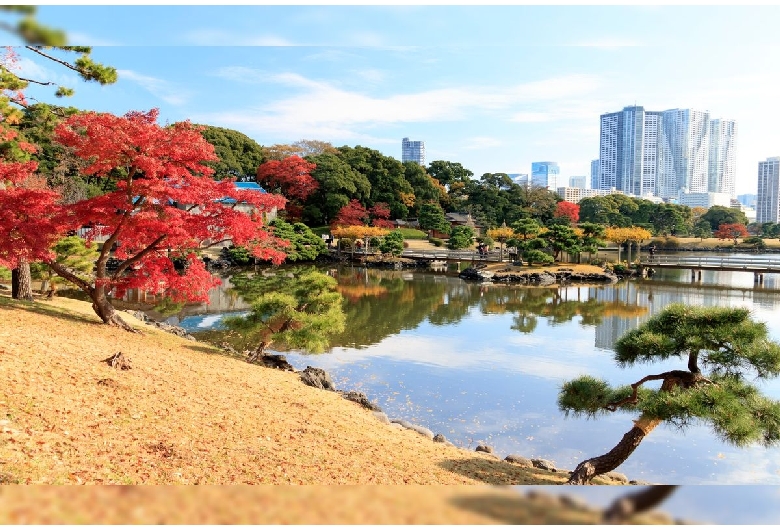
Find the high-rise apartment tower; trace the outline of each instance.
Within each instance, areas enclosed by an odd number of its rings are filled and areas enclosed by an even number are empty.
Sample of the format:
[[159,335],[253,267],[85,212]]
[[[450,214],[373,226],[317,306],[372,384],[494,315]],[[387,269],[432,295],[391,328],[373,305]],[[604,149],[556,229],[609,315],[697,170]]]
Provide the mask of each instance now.
[[771,222],[778,223],[780,219],[780,157],[771,157],[763,162],[759,162],[758,169],[758,191],[756,201],[756,222],[761,223]]
[[417,162],[420,166],[425,166],[425,146],[424,141],[410,141],[409,138],[402,138],[402,162],[412,161]]
[[620,191],[638,196],[653,195],[666,199],[677,199],[680,192],[701,193],[727,193],[733,196],[735,185],[735,150],[737,127],[733,120],[710,119],[709,113],[690,109],[672,109],[660,112],[648,111],[639,106],[631,106],[619,112],[603,114],[600,118],[600,150],[598,188],[607,190],[613,187]]

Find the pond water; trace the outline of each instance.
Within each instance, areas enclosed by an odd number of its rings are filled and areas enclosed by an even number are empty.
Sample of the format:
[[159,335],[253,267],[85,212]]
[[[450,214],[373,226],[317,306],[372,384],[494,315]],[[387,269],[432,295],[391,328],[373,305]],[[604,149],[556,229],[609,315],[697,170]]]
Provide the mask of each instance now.
[[[455,276],[421,272],[399,272],[347,267],[333,270],[346,301],[347,330],[335,339],[328,353],[313,355],[284,352],[297,370],[310,365],[326,369],[338,388],[362,391],[392,418],[401,418],[426,427],[462,447],[474,449],[479,443],[489,443],[500,458],[510,454],[551,459],[562,469],[573,469],[581,460],[608,452],[631,427],[636,415],[619,412],[593,419],[567,417],[557,409],[556,399],[562,382],[585,373],[602,377],[614,384],[629,384],[648,374],[685,367],[680,360],[621,369],[614,364],[612,347],[616,339],[674,301],[701,306],[748,307],[756,320],[767,322],[772,339],[780,341],[780,277],[767,274],[762,285],[754,284],[752,273],[704,272],[700,281],[692,281],[689,271],[661,270],[652,279],[624,281],[613,285],[551,288],[487,285],[464,282]],[[633,479],[674,484],[780,484],[780,448],[736,448],[717,440],[706,426],[695,425],[682,432],[664,424],[653,431],[618,470]],[[218,327],[222,312],[236,314],[246,310],[246,304],[225,288],[214,297],[231,301],[216,308],[189,308],[170,320],[196,332]],[[762,391],[780,400],[780,380],[759,384]]]

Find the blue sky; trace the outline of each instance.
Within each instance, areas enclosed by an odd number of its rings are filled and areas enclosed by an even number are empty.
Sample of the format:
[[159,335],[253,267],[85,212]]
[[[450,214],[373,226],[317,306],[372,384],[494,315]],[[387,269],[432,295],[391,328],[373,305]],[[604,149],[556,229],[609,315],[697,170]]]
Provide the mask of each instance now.
[[[340,145],[363,145],[400,159],[402,137],[426,141],[427,159],[460,162],[478,176],[486,172],[529,173],[532,161],[557,160],[563,176],[589,175],[590,161],[598,156],[599,115],[637,103],[649,110],[688,108],[710,111],[712,117],[738,120],[737,193],[756,193],[758,161],[780,154],[780,108],[778,104],[780,35],[775,26],[780,17],[779,6],[529,6],[429,6],[281,5],[188,6],[184,5],[79,6],[41,5],[38,12],[39,21],[67,30],[70,44],[94,45],[93,58],[118,68],[119,82],[107,87],[86,85],[64,70],[24,55],[24,73],[54,79],[78,90],[66,103],[80,108],[117,113],[159,107],[162,121],[184,120],[236,129],[265,145],[313,138]],[[32,88],[29,94],[51,102],[52,91]]]

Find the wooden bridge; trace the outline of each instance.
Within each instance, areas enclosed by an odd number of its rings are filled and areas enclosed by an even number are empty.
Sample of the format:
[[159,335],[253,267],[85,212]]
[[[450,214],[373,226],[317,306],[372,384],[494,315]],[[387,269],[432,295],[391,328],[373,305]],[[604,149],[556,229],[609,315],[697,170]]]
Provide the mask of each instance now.
[[[405,249],[400,257],[420,260],[435,261],[444,261],[448,262],[452,261],[461,262],[469,261],[494,262],[498,262],[502,261],[500,257],[501,255],[498,250],[493,250],[486,253],[482,254],[475,250],[449,250],[447,249],[427,250]],[[508,253],[504,249],[503,256],[503,261],[509,261]]]
[[746,254],[736,254],[728,256],[688,256],[668,255],[642,256],[639,267],[657,269],[665,268],[684,269],[690,269],[694,279],[701,279],[701,270],[749,272],[754,273],[754,282],[763,283],[763,274],[780,273],[780,257],[776,258],[757,257]]

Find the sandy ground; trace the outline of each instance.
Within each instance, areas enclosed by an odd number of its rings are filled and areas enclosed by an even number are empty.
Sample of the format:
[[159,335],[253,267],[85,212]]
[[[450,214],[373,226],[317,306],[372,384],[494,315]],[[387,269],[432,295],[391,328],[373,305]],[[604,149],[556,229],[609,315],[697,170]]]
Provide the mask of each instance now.
[[[381,423],[371,412],[333,393],[304,386],[296,374],[258,367],[226,355],[212,347],[164,333],[127,316],[127,320],[144,333],[130,334],[101,324],[87,303],[69,299],[25,303],[0,294],[0,455],[0,484],[57,485],[210,485],[236,485],[231,489],[81,489],[0,487],[0,522],[131,522],[239,522],[466,522],[470,523],[539,521],[534,502],[517,502],[519,494],[499,487],[514,484],[554,485],[564,483],[568,475],[512,464],[493,456],[437,443],[417,433]],[[547,521],[595,522],[593,512],[570,510],[566,519],[546,501]],[[131,361],[131,370],[110,368],[103,360],[120,351]],[[246,488],[239,485],[311,485],[307,488]],[[435,485],[439,488],[411,489],[402,485]],[[351,501],[362,509],[346,509]],[[222,505],[230,500],[233,512]]]

